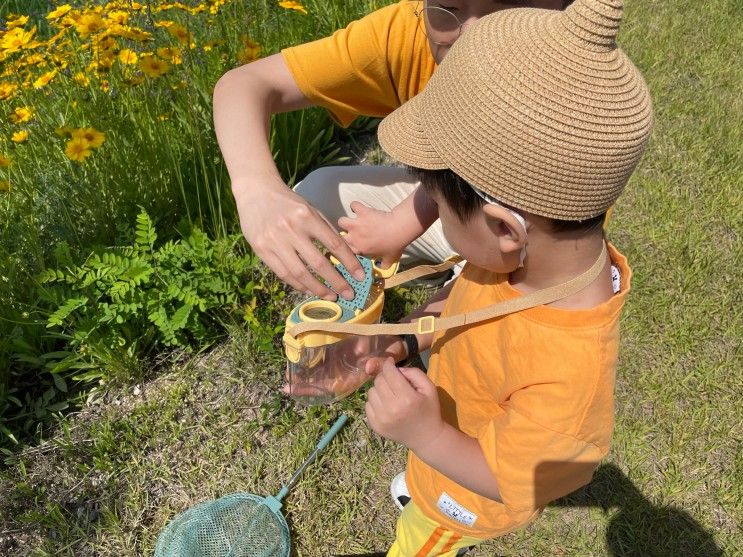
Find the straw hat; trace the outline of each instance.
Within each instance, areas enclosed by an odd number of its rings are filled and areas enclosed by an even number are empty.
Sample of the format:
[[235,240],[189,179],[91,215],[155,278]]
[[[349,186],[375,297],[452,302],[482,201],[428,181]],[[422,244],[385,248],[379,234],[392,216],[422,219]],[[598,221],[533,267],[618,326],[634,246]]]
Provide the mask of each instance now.
[[577,0],[564,11],[518,8],[496,12],[481,19],[457,40],[423,91],[384,119],[377,132],[381,146],[391,156],[407,164],[426,169],[450,169],[476,187],[510,205],[542,216],[564,220],[583,220],[603,213],[614,203],[640,159],[648,141],[652,124],[652,110],[649,91],[640,73],[615,42],[623,11],[623,0]]

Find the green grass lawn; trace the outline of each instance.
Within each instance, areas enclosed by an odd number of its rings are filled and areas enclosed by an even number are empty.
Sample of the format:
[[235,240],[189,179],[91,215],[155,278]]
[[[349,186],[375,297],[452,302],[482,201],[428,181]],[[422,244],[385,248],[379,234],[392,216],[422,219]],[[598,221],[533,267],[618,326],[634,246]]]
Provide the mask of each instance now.
[[[551,505],[534,525],[474,550],[472,556],[707,556],[743,554],[743,493],[742,316],[739,271],[743,261],[743,98],[743,4],[737,0],[692,1],[630,0],[620,42],[646,77],[655,98],[656,126],[650,149],[612,215],[608,236],[629,258],[634,270],[633,289],[623,317],[623,339],[617,381],[616,433],[612,452],[589,486]],[[0,472],[0,556],[138,556],[151,554],[158,532],[175,514],[200,501],[238,491],[267,495],[277,493],[338,414],[348,412],[351,421],[287,496],[284,506],[297,556],[358,555],[385,550],[392,538],[397,512],[388,497],[388,482],[404,466],[404,450],[372,433],[363,420],[363,392],[331,407],[298,409],[276,392],[284,371],[281,355],[256,351],[249,335],[235,326],[229,341],[206,355],[169,364],[135,384],[95,391],[80,411],[66,417],[38,443],[20,448]],[[412,299],[409,293],[397,297],[398,306]]]

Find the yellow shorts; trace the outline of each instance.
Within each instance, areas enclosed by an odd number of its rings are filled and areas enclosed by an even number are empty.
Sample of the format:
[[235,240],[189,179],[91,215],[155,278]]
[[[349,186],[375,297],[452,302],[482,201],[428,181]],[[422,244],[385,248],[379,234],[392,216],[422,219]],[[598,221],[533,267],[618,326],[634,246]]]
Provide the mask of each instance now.
[[421,511],[411,500],[405,506],[397,523],[395,542],[387,553],[387,557],[431,557],[436,556],[455,557],[459,551],[480,544],[484,539],[465,536],[447,529],[426,516]]

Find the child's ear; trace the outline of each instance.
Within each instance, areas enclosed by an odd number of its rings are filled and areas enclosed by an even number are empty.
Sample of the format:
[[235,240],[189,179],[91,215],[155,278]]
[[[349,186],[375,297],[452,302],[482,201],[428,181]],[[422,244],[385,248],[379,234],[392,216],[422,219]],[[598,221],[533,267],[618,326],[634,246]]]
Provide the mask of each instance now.
[[493,220],[492,227],[496,232],[497,239],[499,243],[499,248],[502,253],[520,252],[522,248],[526,245],[527,237],[527,233],[524,227],[508,209],[491,203],[488,203],[483,206],[483,210],[487,218]]

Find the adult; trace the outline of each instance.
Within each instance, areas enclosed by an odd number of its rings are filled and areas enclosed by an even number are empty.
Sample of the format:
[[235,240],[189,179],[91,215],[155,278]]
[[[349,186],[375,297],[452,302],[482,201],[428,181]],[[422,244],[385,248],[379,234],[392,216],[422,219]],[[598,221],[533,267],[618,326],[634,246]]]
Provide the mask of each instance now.
[[[243,233],[256,254],[286,283],[300,291],[334,301],[336,293],[350,300],[354,296],[351,288],[316,244],[321,244],[356,276],[364,277],[353,252],[382,257],[384,265],[396,257],[440,261],[453,253],[438,225],[436,208],[404,168],[377,166],[326,167],[309,174],[293,191],[284,183],[274,163],[269,144],[270,117],[274,114],[317,106],[325,107],[339,124],[346,127],[359,115],[384,117],[421,91],[453,43],[473,22],[490,13],[516,7],[563,9],[573,0],[447,0],[446,4],[403,0],[373,12],[325,38],[286,49],[278,53],[226,72],[214,89],[214,118],[216,134],[229,174]],[[382,227],[391,221],[392,211],[413,213],[414,218],[394,220],[406,223],[388,243],[367,244],[363,226]],[[345,240],[338,234],[335,223],[350,231]],[[355,214],[364,215],[363,224],[355,222]]]

